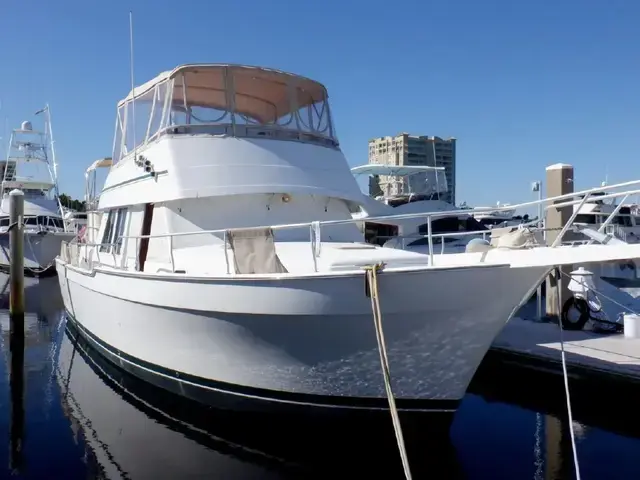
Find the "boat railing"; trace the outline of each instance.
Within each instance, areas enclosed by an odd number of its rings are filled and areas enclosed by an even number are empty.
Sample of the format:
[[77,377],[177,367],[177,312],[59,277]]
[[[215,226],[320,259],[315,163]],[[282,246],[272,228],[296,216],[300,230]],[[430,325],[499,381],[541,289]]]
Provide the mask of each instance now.
[[[428,251],[429,265],[433,265],[434,249],[434,239],[456,236],[461,237],[491,233],[491,231],[467,232],[460,232],[437,234],[432,232],[432,223],[435,219],[470,213],[467,209],[449,211],[426,212],[321,221],[265,226],[204,230],[146,235],[123,235],[112,243],[82,243],[85,249],[92,248],[96,251],[96,261],[101,265],[100,252],[109,254],[113,259],[112,267],[126,269],[127,265],[126,251],[128,240],[135,240],[136,252],[139,251],[139,242],[143,239],[152,239],[167,238],[168,250],[171,266],[171,272],[176,272],[173,248],[173,239],[177,237],[203,235],[222,235],[227,272],[230,273],[230,264],[228,252],[228,236],[230,232],[252,229],[271,229],[272,231],[309,228],[310,245],[315,271],[318,271],[317,260],[320,256],[322,243],[321,234],[322,227],[334,226],[365,222],[378,222],[425,218],[427,225]],[[557,247],[562,241],[565,235],[572,227],[580,209],[589,199],[594,192],[610,191],[626,187],[637,186],[633,189],[601,195],[597,199],[617,198],[621,197],[620,206],[632,195],[640,194],[640,180],[636,180],[528,202],[500,207],[478,208],[473,213],[519,209],[543,205],[544,210],[557,209],[577,205],[568,221],[562,228],[550,247]],[[602,233],[620,210],[617,207],[597,230]],[[124,252],[115,253],[118,245]],[[136,255],[136,271],[140,266]],[[542,231],[547,229],[534,227],[536,231]]]
[[322,146],[335,148],[338,147],[338,142],[334,139],[317,132],[293,129],[277,124],[252,124],[230,123],[201,123],[197,124],[186,124],[172,125],[165,128],[150,137],[149,142],[169,134],[200,134],[226,136],[230,136],[238,138],[257,138],[277,140],[294,141],[317,144]]

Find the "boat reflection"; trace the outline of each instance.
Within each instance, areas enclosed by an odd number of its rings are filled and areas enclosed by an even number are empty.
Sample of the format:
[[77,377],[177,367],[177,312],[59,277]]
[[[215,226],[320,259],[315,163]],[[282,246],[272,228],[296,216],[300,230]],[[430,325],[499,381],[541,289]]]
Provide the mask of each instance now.
[[[24,318],[25,347],[29,350],[30,355],[40,354],[50,358],[55,352],[55,337],[63,305],[57,277],[49,277],[37,278],[25,277],[24,282],[25,313]],[[0,331],[3,344],[8,345],[10,336],[11,326],[9,311],[9,274],[0,271]],[[48,361],[27,361],[28,368],[49,368]],[[4,347],[5,355],[10,350]]]
[[[23,448],[26,427],[25,394],[31,377],[48,377],[55,354],[55,336],[59,322],[62,300],[56,278],[25,278],[24,290],[25,302],[25,314],[16,319],[9,316],[9,274],[0,271],[0,342],[5,362],[1,365],[7,370],[10,403],[9,408],[9,469],[14,475],[24,471],[25,463]],[[44,393],[45,412],[52,406],[52,382],[48,380]]]
[[[402,473],[389,417],[388,428],[369,433],[367,429],[374,426],[345,424],[329,426],[272,416],[268,417],[217,411],[140,381],[107,361],[90,347],[77,332],[69,321],[61,341],[56,372],[64,411],[76,436],[82,435],[91,469],[102,472],[105,478],[310,478],[342,476],[348,471],[362,475],[373,473],[380,475],[382,469],[394,473],[390,478]],[[438,478],[459,478],[457,463],[448,435],[428,435],[421,429],[421,440],[415,449],[418,453],[410,451],[414,476],[422,472],[438,472]],[[367,443],[354,443],[354,433]]]

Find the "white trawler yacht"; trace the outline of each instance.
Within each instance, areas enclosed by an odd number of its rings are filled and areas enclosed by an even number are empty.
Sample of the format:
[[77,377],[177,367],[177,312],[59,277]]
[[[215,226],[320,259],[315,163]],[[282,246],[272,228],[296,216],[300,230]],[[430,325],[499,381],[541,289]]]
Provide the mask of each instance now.
[[208,64],[179,66],[136,88],[118,105],[113,157],[94,164],[111,166],[99,199],[99,216],[89,218],[85,243],[64,244],[57,262],[60,285],[70,320],[97,350],[119,366],[155,384],[203,402],[234,409],[327,412],[388,409],[374,323],[364,267],[382,263],[378,295],[398,410],[454,411],[494,337],[554,265],[639,257],[640,245],[524,248],[488,248],[481,252],[428,255],[366,244],[351,214],[364,200],[338,143],[324,86],[308,78],[259,67]]
[[[6,233],[10,223],[10,203],[9,192],[14,189],[21,189],[24,194],[24,261],[25,271],[39,275],[55,271],[55,258],[60,251],[61,242],[71,240],[75,234],[66,230],[61,213],[61,207],[57,198],[57,168],[51,135],[51,125],[48,106],[39,112],[45,114],[44,131],[35,131],[30,121],[23,122],[20,128],[12,131],[9,150],[6,161],[0,162],[2,181],[0,188],[1,203],[0,208],[0,267],[9,267],[9,237]],[[51,158],[49,158],[49,146],[51,151]]]

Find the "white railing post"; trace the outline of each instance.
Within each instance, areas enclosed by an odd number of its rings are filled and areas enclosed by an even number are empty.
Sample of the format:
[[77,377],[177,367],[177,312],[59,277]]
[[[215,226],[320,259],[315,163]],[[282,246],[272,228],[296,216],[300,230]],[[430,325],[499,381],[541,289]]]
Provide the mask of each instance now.
[[429,215],[428,217],[427,215],[428,236],[429,258],[429,263],[432,267],[433,265],[433,245],[432,228],[431,215]]
[[175,273],[175,267],[173,249],[173,236],[169,236],[169,243],[168,241],[171,265],[172,273]]
[[227,248],[228,238],[228,234],[226,230],[225,229],[223,237],[224,245],[224,251],[226,266],[226,270],[227,274],[230,274],[230,268],[228,252]]
[[135,237],[135,269],[136,271],[140,271],[140,264],[139,259],[140,255],[139,246],[139,237]]
[[314,271],[318,273],[317,260],[315,243],[316,241],[316,233],[314,228],[314,224],[313,223],[309,226],[310,244],[311,248],[314,267]]

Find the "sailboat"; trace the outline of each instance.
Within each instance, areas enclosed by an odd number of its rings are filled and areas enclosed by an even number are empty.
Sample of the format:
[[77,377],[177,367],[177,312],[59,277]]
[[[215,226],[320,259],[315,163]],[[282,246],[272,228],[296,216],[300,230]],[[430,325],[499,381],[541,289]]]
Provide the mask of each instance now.
[[10,138],[7,159],[0,162],[0,173],[2,177],[0,189],[0,268],[6,269],[10,263],[9,238],[8,231],[10,227],[10,192],[16,188],[24,192],[24,266],[27,273],[41,275],[55,272],[55,257],[59,253],[62,241],[69,241],[74,238],[75,233],[67,229],[61,214],[61,207],[58,200],[57,169],[52,139],[50,114],[48,106],[38,112],[45,114],[44,131],[35,131],[30,121],[24,121],[19,128],[12,131]]

